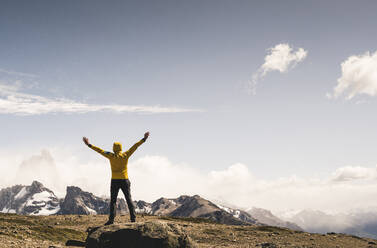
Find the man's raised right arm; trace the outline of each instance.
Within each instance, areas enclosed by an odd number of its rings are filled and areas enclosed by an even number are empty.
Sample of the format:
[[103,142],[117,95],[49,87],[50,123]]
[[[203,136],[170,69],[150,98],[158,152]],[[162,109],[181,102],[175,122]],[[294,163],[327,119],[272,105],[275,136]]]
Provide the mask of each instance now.
[[89,147],[95,151],[99,153],[105,157],[108,158],[110,158],[111,154],[110,152],[104,151],[104,150],[89,143],[89,142],[88,138],[84,137],[83,138],[83,142]]

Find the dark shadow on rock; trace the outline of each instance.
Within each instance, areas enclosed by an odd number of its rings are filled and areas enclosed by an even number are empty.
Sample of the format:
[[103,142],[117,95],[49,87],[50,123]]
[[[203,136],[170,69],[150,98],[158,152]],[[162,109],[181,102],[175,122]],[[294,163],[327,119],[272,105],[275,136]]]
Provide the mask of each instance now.
[[88,235],[89,235],[94,232],[98,229],[104,226],[98,226],[96,227],[88,227],[86,231],[87,233],[88,231]]
[[74,240],[68,240],[65,245],[68,246],[84,247],[85,247],[85,242]]
[[196,243],[192,241],[190,237],[176,224],[171,224],[158,221],[150,221],[143,223],[137,223],[118,225],[103,226],[94,228],[88,231],[88,236],[86,240],[86,248],[116,248],[120,247],[135,248],[192,248],[197,247]]

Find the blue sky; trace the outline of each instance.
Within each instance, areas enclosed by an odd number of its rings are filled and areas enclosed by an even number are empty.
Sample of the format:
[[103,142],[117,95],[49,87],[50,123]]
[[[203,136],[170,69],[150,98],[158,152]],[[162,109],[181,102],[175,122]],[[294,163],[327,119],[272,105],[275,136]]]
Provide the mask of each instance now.
[[[376,1],[225,1],[1,1],[0,13],[0,81],[1,99],[32,99],[37,105],[41,103],[47,112],[33,105],[23,105],[30,113],[20,112],[0,101],[0,115],[1,131],[0,148],[2,152],[20,158],[3,160],[14,164],[14,172],[19,162],[45,149],[52,151],[66,149],[80,161],[100,159],[82,144],[81,137],[86,135],[93,144],[110,149],[113,141],[118,140],[128,146],[140,139],[145,131],[151,131],[151,139],[134,154],[135,161],[146,156],[164,156],[174,164],[186,163],[193,169],[207,174],[216,171],[227,171],[232,164],[241,163],[257,178],[264,180],[276,180],[293,176],[326,178],[340,168],[374,168],[377,163],[376,142],[377,138],[375,113],[377,89],[375,84],[377,31]],[[266,62],[267,57],[279,43],[289,45],[291,56],[301,48],[307,53],[302,60],[292,60],[283,71],[272,69],[258,79],[254,94],[250,94],[250,83]],[[349,98],[343,90],[335,97],[334,86],[344,86],[348,81],[356,96]],[[340,66],[352,56],[356,56],[356,73],[353,66]],[[80,104],[79,111],[68,110],[72,104]],[[356,75],[360,71],[366,75],[358,81]],[[142,111],[132,110],[132,106],[143,106]],[[3,164],[3,171],[9,171],[7,166]],[[54,105],[66,106],[64,110]],[[111,105],[106,109],[98,108]]]

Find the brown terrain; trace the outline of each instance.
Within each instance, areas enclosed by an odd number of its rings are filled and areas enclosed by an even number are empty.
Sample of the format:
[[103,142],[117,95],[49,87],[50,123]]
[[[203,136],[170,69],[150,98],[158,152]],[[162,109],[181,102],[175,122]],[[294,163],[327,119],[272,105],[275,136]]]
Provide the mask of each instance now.
[[[348,247],[352,248],[361,247],[377,247],[377,240],[349,235],[333,233],[324,234],[315,234],[275,227],[255,225],[247,225],[243,226],[229,225],[215,223],[205,219],[192,218],[159,217],[157,216],[139,215],[136,222],[143,222],[153,220],[179,225],[200,247],[295,247],[305,248],[312,247],[322,247],[335,248]],[[64,215],[42,216],[30,216],[11,214],[0,214],[0,247],[18,247],[22,248],[33,247],[66,247],[66,244],[70,246],[83,246],[87,235],[87,228],[101,225],[107,221],[107,215]],[[116,220],[118,224],[129,222],[128,216],[118,216]]]

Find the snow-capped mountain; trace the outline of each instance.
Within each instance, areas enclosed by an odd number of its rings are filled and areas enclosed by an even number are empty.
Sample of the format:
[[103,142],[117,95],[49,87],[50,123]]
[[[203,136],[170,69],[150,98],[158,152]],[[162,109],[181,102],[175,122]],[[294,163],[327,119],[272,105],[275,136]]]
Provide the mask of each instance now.
[[[0,211],[6,213],[31,214],[47,215],[54,214],[82,214],[86,215],[93,214],[109,214],[109,199],[96,196],[89,192],[86,192],[75,186],[68,186],[66,193],[65,198],[59,200],[52,191],[43,186],[40,182],[34,181],[31,186],[27,186],[17,185],[0,191]],[[254,224],[261,223],[289,227],[293,226],[283,225],[283,221],[279,222],[276,218],[266,211],[262,213],[265,218],[261,218],[261,210],[256,219],[253,215],[242,210],[215,204],[197,195],[193,196],[188,196],[184,195],[177,198],[161,198],[152,203],[141,201],[135,201],[135,209],[137,213],[178,217],[197,217],[206,218],[221,223],[238,225],[251,223]],[[129,211],[124,199],[119,198],[117,204],[117,214],[125,214]],[[293,225],[294,229],[300,229]],[[272,218],[276,222],[271,222]]]
[[223,210],[227,212],[233,216],[233,217],[249,223],[253,223],[260,222],[258,223],[268,224],[259,220],[254,216],[250,214],[245,211],[238,209],[227,207],[217,204],[218,207]]
[[32,215],[47,215],[56,214],[60,209],[59,199],[56,196],[52,191],[45,187],[40,183],[35,181],[29,186],[18,185],[0,190],[0,212],[5,213],[12,213]]
[[[52,191],[42,185],[41,183],[34,181],[31,186],[26,186],[18,185],[0,190],[0,208],[3,213],[31,214],[36,215],[67,214],[81,214],[85,215],[96,214],[109,214],[109,199],[98,197],[89,192],[86,192],[75,186],[68,186],[65,198],[59,200]],[[210,219],[220,223],[240,225],[250,223],[256,224],[258,222],[246,212],[218,206],[211,202],[197,195],[193,196],[184,196],[171,199],[161,198],[152,203],[148,203],[144,201],[135,201],[136,212],[139,213],[180,217],[200,217]],[[125,214],[129,211],[124,199],[118,199],[117,204],[117,214]]]
[[[59,200],[52,191],[44,187],[41,183],[34,181],[31,186],[27,186],[17,185],[0,191],[0,206],[1,212],[24,214],[38,214],[42,215],[59,214],[82,214],[86,215],[93,214],[109,214],[109,199],[96,196],[89,192],[86,192],[75,186],[68,186],[66,193],[65,198]],[[267,210],[255,210],[251,214],[239,209],[217,205],[197,195],[193,196],[188,196],[184,195],[177,198],[161,198],[152,203],[141,201],[135,201],[135,209],[137,213],[178,217],[197,217],[210,219],[220,223],[237,225],[248,224],[263,224],[287,227],[300,230],[295,224],[289,225],[283,221],[274,216]],[[117,204],[117,214],[125,214],[129,211],[124,199],[119,198]]]

